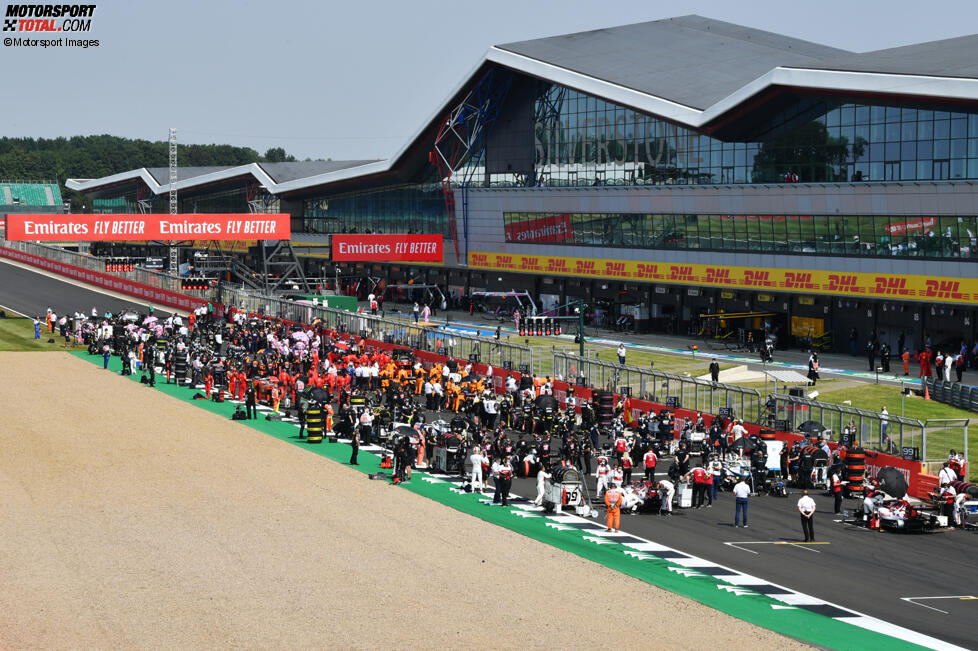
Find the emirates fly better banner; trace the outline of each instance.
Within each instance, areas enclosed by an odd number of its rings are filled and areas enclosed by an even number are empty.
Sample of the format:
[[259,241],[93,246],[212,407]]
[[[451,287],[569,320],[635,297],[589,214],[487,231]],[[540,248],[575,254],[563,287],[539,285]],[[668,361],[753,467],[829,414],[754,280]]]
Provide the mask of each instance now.
[[332,260],[337,261],[412,262],[443,262],[443,235],[400,235],[334,234],[332,238]]
[[129,214],[8,214],[6,218],[6,239],[10,241],[167,241],[190,240],[226,241],[247,240],[290,240],[290,216],[286,214]]

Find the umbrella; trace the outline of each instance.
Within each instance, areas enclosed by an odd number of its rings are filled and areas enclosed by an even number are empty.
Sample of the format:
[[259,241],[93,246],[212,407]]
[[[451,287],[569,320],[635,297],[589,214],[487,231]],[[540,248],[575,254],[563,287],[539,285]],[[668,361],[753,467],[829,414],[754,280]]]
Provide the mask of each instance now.
[[329,394],[324,388],[315,387],[308,390],[308,397],[312,400],[322,403],[329,403]]
[[395,427],[394,432],[399,435],[411,436],[416,433],[412,426],[402,424]]
[[798,428],[799,431],[818,436],[827,429],[827,428],[817,421],[809,420],[801,424]]
[[301,342],[308,343],[309,337],[306,333],[301,331],[297,331],[292,333],[292,338],[296,340]]
[[142,323],[144,326],[155,322],[159,319],[158,318],[154,316],[149,316],[144,319]]
[[341,350],[349,350],[349,345],[344,343],[338,342],[337,342],[333,344],[334,348]]
[[138,326],[132,323],[125,325],[125,329],[130,332],[138,329]]
[[897,469],[890,466],[879,471],[877,478],[881,490],[896,499],[902,499],[906,494],[908,485],[904,475]]
[[742,437],[736,440],[735,440],[732,446],[735,449],[740,449],[744,453],[749,453],[753,451],[754,447],[754,442],[751,438],[747,437]]
[[556,410],[558,409],[559,405],[555,397],[548,395],[541,395],[535,398],[535,406],[541,410],[549,408]]

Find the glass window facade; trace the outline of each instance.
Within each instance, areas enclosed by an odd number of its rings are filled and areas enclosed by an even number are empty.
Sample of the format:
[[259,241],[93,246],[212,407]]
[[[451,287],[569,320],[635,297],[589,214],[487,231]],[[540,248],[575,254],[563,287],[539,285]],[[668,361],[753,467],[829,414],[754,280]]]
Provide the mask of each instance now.
[[349,194],[326,198],[307,200],[304,207],[305,231],[315,233],[371,233],[388,234],[405,233],[450,234],[443,191],[439,184],[418,184],[369,192]]
[[[246,189],[242,188],[195,196],[182,197],[178,193],[179,212],[184,213],[249,213],[249,208]],[[167,212],[167,207],[166,195],[162,195],[161,200],[154,201],[154,212]],[[278,199],[273,199],[272,203],[262,210],[269,212],[278,212]]]
[[[180,213],[249,213],[249,208],[246,188],[237,188],[228,190],[193,196],[178,193],[178,209]],[[101,198],[93,199],[93,213],[119,213],[134,214],[142,212],[136,193],[132,192],[113,198]],[[168,194],[158,195],[150,195],[146,193],[151,213],[168,213]],[[273,197],[265,210],[269,212],[279,212],[279,200]]]
[[579,214],[521,213],[504,213],[506,242],[655,249],[709,250],[739,252],[765,252],[789,254],[912,257],[943,259],[978,258],[978,224],[975,217],[838,216],[804,215],[714,215],[585,213]]
[[[820,98],[800,100],[752,130],[756,135],[742,142],[724,141],[558,85],[541,84],[533,109],[533,141],[520,143],[521,138],[507,138],[509,151],[491,150],[486,154],[504,162],[489,162],[490,175],[477,170],[471,176],[478,184],[496,186],[528,186],[648,185],[813,182],[841,182],[978,179],[978,113],[835,102]],[[483,171],[485,161],[480,158],[471,164]],[[532,157],[524,148],[533,147]],[[532,167],[521,162],[532,159]],[[496,172],[511,166],[513,171]]]

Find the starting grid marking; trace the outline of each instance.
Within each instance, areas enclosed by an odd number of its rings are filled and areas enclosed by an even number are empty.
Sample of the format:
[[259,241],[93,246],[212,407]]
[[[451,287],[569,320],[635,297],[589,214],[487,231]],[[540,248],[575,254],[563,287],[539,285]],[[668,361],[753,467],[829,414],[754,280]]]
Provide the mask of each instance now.
[[[733,569],[624,532],[606,532],[604,527],[587,518],[565,513],[545,515],[543,508],[520,496],[510,494],[509,499],[514,514],[521,517],[532,514],[547,519],[547,526],[559,531],[575,531],[585,534],[584,539],[601,545],[620,544],[623,548],[623,553],[638,560],[661,560],[675,566],[668,569],[686,577],[704,579],[710,577],[717,581],[717,589],[741,596],[750,595],[756,596],[763,595],[782,603],[770,605],[773,610],[787,610],[802,609],[829,617],[870,631],[887,635],[933,649],[958,650],[962,648],[931,637],[852,610]],[[462,492],[463,481],[441,475],[445,482],[452,485],[455,492]],[[483,503],[492,504],[491,500],[481,499],[480,493],[474,492]]]
[[906,601],[915,605],[922,607],[944,614],[949,614],[949,612],[925,604],[917,603],[917,601],[928,600],[932,600],[951,599],[965,601],[978,600],[978,597],[970,595],[951,595],[947,596],[912,597],[902,597],[901,600]]

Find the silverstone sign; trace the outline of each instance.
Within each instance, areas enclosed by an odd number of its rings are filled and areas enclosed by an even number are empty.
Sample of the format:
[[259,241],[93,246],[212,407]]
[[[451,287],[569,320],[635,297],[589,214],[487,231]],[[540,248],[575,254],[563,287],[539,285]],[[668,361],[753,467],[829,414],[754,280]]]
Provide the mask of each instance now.
[[413,262],[443,262],[443,235],[385,235],[333,234],[332,239],[332,260],[337,261]]
[[187,240],[225,241],[252,240],[290,240],[290,216],[286,214],[129,214],[8,214],[6,218],[6,240],[13,241],[164,241]]

